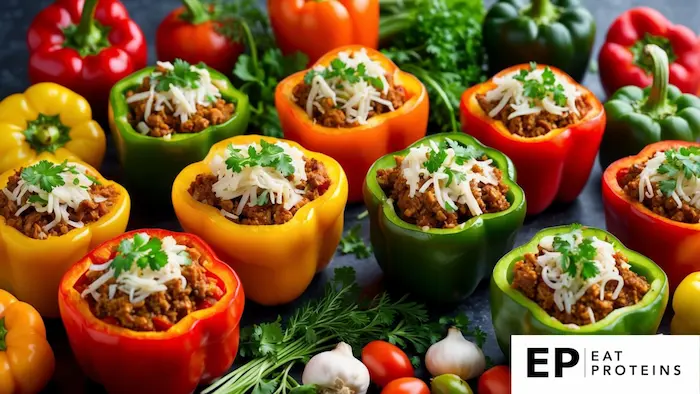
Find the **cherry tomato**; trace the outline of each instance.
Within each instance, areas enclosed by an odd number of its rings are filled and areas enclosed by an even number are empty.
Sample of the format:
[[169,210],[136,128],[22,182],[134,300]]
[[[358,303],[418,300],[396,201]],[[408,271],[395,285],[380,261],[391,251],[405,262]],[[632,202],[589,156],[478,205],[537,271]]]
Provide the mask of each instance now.
[[371,380],[380,387],[384,387],[391,382],[397,379],[407,377],[414,377],[414,369],[407,355],[400,349],[394,345],[384,341],[377,340],[369,343],[363,348],[361,357],[363,364],[369,369]]
[[478,384],[478,394],[511,394],[511,375],[509,367],[505,366],[495,366],[484,373],[480,378]]
[[473,392],[468,384],[458,376],[453,374],[443,374],[431,380],[431,394],[473,394]]
[[419,379],[414,377],[410,377],[406,378],[401,378],[391,381],[381,392],[381,394],[431,394],[430,390],[426,383]]

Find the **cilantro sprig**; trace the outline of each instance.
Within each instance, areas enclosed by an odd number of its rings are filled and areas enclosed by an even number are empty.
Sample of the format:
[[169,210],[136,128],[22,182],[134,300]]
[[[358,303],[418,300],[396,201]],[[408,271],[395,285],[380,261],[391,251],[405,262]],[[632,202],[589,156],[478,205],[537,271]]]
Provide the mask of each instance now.
[[565,236],[555,236],[553,242],[553,249],[561,254],[561,267],[570,277],[574,278],[580,275],[585,280],[595,277],[600,272],[595,263],[595,259],[597,251],[593,243],[594,241],[592,237],[585,237],[577,246],[575,242],[576,233],[572,233]]
[[130,271],[134,263],[141,269],[149,268],[154,271],[157,271],[166,265],[168,261],[167,255],[162,249],[162,241],[156,237],[150,237],[146,234],[142,233],[138,233],[132,238],[122,240],[119,244],[117,249],[117,253],[110,266],[114,271],[114,278],[119,277],[120,273]]
[[[432,173],[439,171],[448,155],[447,150],[451,148],[454,152],[454,163],[458,165],[462,165],[472,159],[483,156],[484,152],[472,146],[463,146],[451,139],[444,139],[438,146],[436,150],[433,146],[429,152],[427,159],[424,165],[425,169]],[[459,182],[466,180],[466,174],[447,168],[443,171],[449,176],[446,186],[449,186],[455,178]]]
[[[165,92],[170,90],[171,85],[182,88],[190,88],[194,89],[199,88],[200,74],[191,69],[191,64],[181,59],[176,59],[173,63],[173,69],[153,78],[156,82],[156,90]],[[203,68],[203,65],[199,65],[195,67]]]
[[346,81],[351,84],[355,84],[363,80],[367,82],[377,90],[384,90],[384,85],[381,79],[377,77],[372,77],[367,74],[366,66],[364,64],[360,64],[356,67],[351,67],[337,57],[336,59],[332,60],[330,66],[321,71],[319,71],[312,69],[305,74],[304,81],[306,84],[310,84],[316,76],[320,76],[327,81],[334,79],[338,79],[342,81]]
[[513,78],[523,84],[523,91],[525,96],[530,98],[530,106],[534,107],[538,101],[543,101],[546,97],[550,96],[557,106],[566,106],[568,101],[563,85],[557,82],[554,72],[547,66],[544,69],[541,76],[541,81],[537,79],[527,79],[530,74],[537,70],[537,64],[531,61],[529,70],[522,69]]
[[[279,172],[286,177],[293,174],[295,169],[292,163],[292,157],[286,153],[283,148],[277,145],[269,143],[264,140],[260,140],[261,151],[257,150],[254,145],[250,145],[247,150],[247,157],[240,152],[242,151],[230,144],[226,149],[228,157],[225,162],[228,169],[236,173],[241,172],[244,167],[252,167],[259,166],[272,168]],[[260,200],[258,200],[259,205],[264,205],[264,203],[260,204]]]
[[[31,166],[24,168],[20,175],[21,179],[31,185],[37,186],[42,190],[48,193],[52,192],[54,188],[65,185],[65,181],[61,174],[68,173],[76,175],[81,174],[74,165],[69,165],[66,159],[61,164],[56,164],[46,160],[43,160]],[[86,174],[82,174],[94,184],[101,184],[96,177]],[[31,196],[29,202],[41,202],[45,200],[36,196]],[[76,177],[73,181],[73,185],[79,185],[80,181]]]
[[362,225],[358,223],[349,230],[340,240],[339,248],[342,254],[354,254],[359,259],[365,259],[370,257],[372,253],[372,248],[366,244],[362,237]]
[[659,182],[659,189],[664,195],[669,196],[675,191],[679,174],[682,174],[685,179],[689,180],[695,177],[700,177],[700,148],[694,146],[690,147],[683,147],[676,149],[669,149],[664,152],[665,160],[659,167],[657,173],[667,175],[670,179],[663,180]]

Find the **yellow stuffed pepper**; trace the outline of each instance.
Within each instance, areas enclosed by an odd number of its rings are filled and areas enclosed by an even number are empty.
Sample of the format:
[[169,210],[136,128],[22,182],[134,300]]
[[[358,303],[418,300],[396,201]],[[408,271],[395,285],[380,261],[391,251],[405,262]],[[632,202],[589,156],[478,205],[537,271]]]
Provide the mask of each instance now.
[[92,167],[73,156],[67,151],[57,151],[53,153],[42,153],[30,162],[0,174],[0,287],[13,293],[17,298],[34,306],[43,317],[59,317],[57,296],[60,280],[68,268],[96,246],[124,232],[130,214],[130,199],[126,190],[116,183],[106,180]]
[[227,139],[214,145],[205,159],[186,167],[175,180],[172,192],[173,207],[183,228],[207,241],[217,254],[237,272],[241,279],[248,298],[263,305],[276,305],[289,302],[300,296],[312,281],[314,275],[326,267],[334,254],[342,234],[344,210],[348,194],[348,185],[344,171],[334,159],[319,153],[307,151],[294,142],[255,135],[245,135]]
[[33,160],[41,153],[52,153],[63,157],[70,153],[94,167],[99,168],[105,155],[106,144],[104,131],[97,122],[92,119],[92,111],[88,101],[76,93],[62,86],[52,83],[40,83],[32,86],[23,93],[6,97],[0,104],[0,173]]

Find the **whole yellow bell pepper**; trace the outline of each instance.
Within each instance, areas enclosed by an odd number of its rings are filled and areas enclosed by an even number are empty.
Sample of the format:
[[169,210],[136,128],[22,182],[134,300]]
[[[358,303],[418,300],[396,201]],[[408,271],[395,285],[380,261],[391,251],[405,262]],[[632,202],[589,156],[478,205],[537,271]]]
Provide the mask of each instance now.
[[673,299],[673,304],[674,316],[671,323],[671,334],[676,335],[700,335],[700,305],[698,301],[700,298],[700,272],[696,272],[687,276],[676,289]]
[[39,154],[46,152],[65,156],[68,151],[93,167],[100,168],[106,149],[106,141],[104,132],[100,125],[92,119],[92,111],[88,101],[76,93],[60,85],[53,83],[40,83],[32,86],[23,93],[10,95],[0,102],[0,173],[33,160]]
[[208,163],[217,155],[223,155],[228,144],[241,145],[257,143],[262,139],[270,143],[275,143],[282,140],[256,135],[244,135],[227,139],[213,145],[205,159],[188,166],[177,177],[172,188],[172,203],[180,223],[186,231],[200,236],[214,249],[218,256],[232,267],[241,279],[248,298],[263,305],[277,305],[289,302],[299,297],[310,284],[315,274],[327,266],[335,252],[343,231],[343,214],[348,195],[348,183],[344,171],[334,159],[322,154],[305,150],[299,145],[290,141],[285,142],[301,150],[307,158],[314,158],[324,164],[331,181],[331,186],[323,195],[300,208],[289,222],[278,225],[244,225],[231,222],[212,206],[196,201],[188,192],[189,187],[199,174],[211,173]]
[[[36,239],[29,237],[7,224],[5,218],[0,215],[0,288],[8,290],[19,299],[34,306],[42,316],[52,318],[59,317],[58,300],[58,289],[62,276],[73,264],[98,245],[124,232],[128,222],[131,204],[129,195],[123,187],[116,183],[105,179],[92,167],[78,160],[67,150],[52,153],[41,153],[32,161],[28,165],[44,160],[59,164],[66,160],[84,165],[104,185],[112,185],[119,193],[119,197],[109,213],[98,220],[88,224],[81,228],[76,228],[61,236],[50,236],[46,239]],[[0,174],[0,190],[6,187],[9,179],[22,165]]]

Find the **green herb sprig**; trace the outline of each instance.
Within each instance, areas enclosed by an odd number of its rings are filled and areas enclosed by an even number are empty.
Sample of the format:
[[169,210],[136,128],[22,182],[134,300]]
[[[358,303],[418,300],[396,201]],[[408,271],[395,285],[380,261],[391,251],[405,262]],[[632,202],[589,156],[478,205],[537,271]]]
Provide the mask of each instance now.
[[[73,165],[68,165],[68,161],[66,160],[59,164],[56,164],[46,160],[43,160],[31,166],[24,168],[20,174],[21,179],[31,185],[37,186],[42,190],[48,193],[52,192],[54,188],[65,185],[65,181],[60,174],[67,173],[78,175],[82,173]],[[94,184],[101,184],[96,177],[86,174],[82,174],[86,177]],[[45,200],[37,196],[33,200],[31,195],[29,202],[41,202]],[[73,182],[76,186],[80,183],[77,177]]]
[[372,247],[366,244],[362,237],[362,224],[359,223],[354,226],[341,238],[339,246],[340,252],[343,254],[354,254],[359,259],[365,259],[370,257],[372,253]]
[[241,172],[244,167],[253,167],[257,166],[273,168],[286,177],[293,174],[295,169],[292,163],[292,157],[286,153],[282,147],[268,142],[264,140],[260,140],[261,149],[259,153],[253,145],[248,146],[248,158],[241,154],[241,150],[236,148],[230,144],[226,149],[228,157],[225,162],[228,169],[237,173]]
[[[191,69],[191,64],[181,59],[176,59],[173,63],[173,69],[153,78],[156,82],[156,90],[166,92],[164,91],[169,91],[171,86],[174,86],[187,89],[191,88],[194,89],[199,88],[200,74]],[[199,65],[200,69],[205,66]]]
[[523,91],[525,96],[530,98],[530,106],[534,107],[538,101],[541,101],[550,95],[557,106],[566,106],[568,99],[564,91],[563,84],[557,83],[555,73],[546,65],[542,73],[542,81],[535,79],[526,79],[530,74],[537,69],[537,64],[531,61],[529,70],[521,69],[517,75],[512,77],[523,84]]
[[167,255],[162,249],[162,241],[156,237],[149,237],[147,234],[139,233],[132,238],[125,239],[120,242],[117,248],[117,253],[110,266],[114,271],[114,278],[118,277],[121,273],[131,270],[134,263],[141,269],[149,268],[155,272],[166,265],[168,261]]
[[677,184],[678,174],[683,174],[684,178],[689,180],[693,177],[700,177],[700,161],[697,156],[700,156],[700,148],[693,146],[689,147],[683,147],[676,149],[670,149],[665,151],[665,161],[659,167],[657,171],[660,174],[666,174],[670,179],[659,181],[659,188],[664,195],[669,196],[676,190]]
[[595,263],[595,259],[597,251],[593,244],[593,237],[585,237],[580,244],[576,245],[574,237],[579,234],[573,233],[568,236],[555,236],[553,242],[553,247],[554,251],[561,253],[561,267],[570,277],[574,278],[580,275],[585,280],[595,277],[600,272]]
[[381,79],[377,77],[372,77],[367,74],[366,66],[363,64],[359,64],[356,68],[348,66],[347,64],[338,58],[337,59],[332,60],[330,66],[321,71],[319,71],[312,69],[305,74],[304,81],[307,84],[311,84],[313,80],[316,76],[320,76],[327,81],[334,79],[338,79],[342,81],[346,81],[351,84],[355,84],[361,81],[365,81],[378,90],[384,90],[384,85]]

